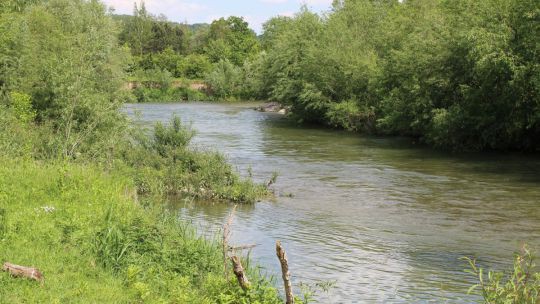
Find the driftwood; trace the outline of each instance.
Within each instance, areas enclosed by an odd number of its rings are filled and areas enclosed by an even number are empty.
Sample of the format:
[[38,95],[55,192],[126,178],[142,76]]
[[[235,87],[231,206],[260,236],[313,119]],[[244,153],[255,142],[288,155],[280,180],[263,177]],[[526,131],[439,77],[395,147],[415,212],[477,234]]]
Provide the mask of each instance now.
[[239,283],[239,284],[243,290],[245,290],[249,289],[251,285],[245,273],[244,269],[238,256],[231,256],[231,261],[233,265],[233,271],[236,276]]
[[12,276],[19,277],[27,278],[33,280],[43,283],[44,279],[44,277],[42,273],[36,268],[15,265],[7,262],[3,264],[2,270],[7,272],[11,274]]
[[227,260],[229,256],[229,239],[231,235],[231,228],[237,206],[236,204],[229,215],[228,219],[223,228],[223,237],[222,241],[223,245],[223,253],[224,273],[227,280],[228,280],[229,273],[228,272],[228,264]]
[[285,292],[286,298],[286,304],[294,304],[294,298],[292,290],[292,285],[290,279],[290,275],[286,253],[282,246],[280,241],[276,241],[276,250],[277,256],[280,262],[282,271],[282,276],[284,283]]

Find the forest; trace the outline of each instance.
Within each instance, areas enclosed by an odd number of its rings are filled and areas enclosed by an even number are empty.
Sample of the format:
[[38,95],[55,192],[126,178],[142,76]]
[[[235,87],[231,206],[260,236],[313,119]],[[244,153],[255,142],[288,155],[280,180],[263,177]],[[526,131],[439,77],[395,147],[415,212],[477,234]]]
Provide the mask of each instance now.
[[[492,150],[538,152],[540,148],[540,2],[533,0],[335,0],[327,13],[317,15],[305,6],[292,17],[275,17],[265,23],[259,36],[242,17],[221,18],[209,24],[190,25],[172,22],[148,12],[143,1],[134,5],[133,16],[116,15],[99,0],[3,0],[0,4],[0,263],[11,262],[41,268],[46,278],[42,285],[0,272],[0,303],[283,303],[275,281],[247,258],[241,257],[251,282],[249,289],[238,285],[228,261],[229,248],[220,240],[206,238],[189,223],[179,220],[164,203],[170,198],[229,204],[251,204],[275,196],[270,186],[276,181],[277,173],[261,183],[239,173],[224,154],[191,145],[198,132],[176,116],[149,129],[128,118],[123,110],[126,103],[197,101],[276,101],[289,109],[288,118],[298,123],[319,125],[369,135],[406,137],[434,148],[452,152]],[[468,260],[485,303],[535,303],[539,298],[540,277],[534,265],[531,251],[517,255],[511,273],[487,273],[472,260]],[[310,303],[315,291],[309,289],[296,297],[296,303]]]

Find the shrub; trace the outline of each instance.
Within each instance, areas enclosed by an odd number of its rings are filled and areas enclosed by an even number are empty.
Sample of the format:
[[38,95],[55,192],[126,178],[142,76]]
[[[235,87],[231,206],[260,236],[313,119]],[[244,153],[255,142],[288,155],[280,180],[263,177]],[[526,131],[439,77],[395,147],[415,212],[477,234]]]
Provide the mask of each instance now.
[[479,289],[484,299],[485,303],[496,304],[518,303],[529,304],[537,304],[540,300],[540,274],[534,262],[534,257],[528,248],[524,247],[521,253],[515,255],[512,273],[507,273],[501,272],[489,271],[486,279],[484,270],[476,265],[476,261],[469,258],[465,258],[468,262],[470,266],[470,270],[466,270],[478,279],[478,283],[469,289],[469,293]]
[[355,131],[371,132],[374,130],[375,122],[375,115],[374,110],[366,107],[361,109],[356,101],[352,100],[339,103],[331,103],[325,115],[328,124],[333,127],[342,128],[346,130]]
[[240,91],[241,79],[242,73],[241,68],[236,66],[227,60],[222,60],[215,64],[212,72],[207,75],[206,81],[209,85],[214,96],[220,99],[227,100],[235,99],[234,98],[239,95]]
[[185,77],[189,79],[203,79],[212,69],[212,65],[207,56],[198,54],[191,54],[178,61],[176,69],[177,76],[181,76]]
[[11,107],[14,115],[17,119],[23,123],[27,123],[33,121],[36,116],[36,111],[32,107],[31,96],[23,93],[15,92],[11,92]]

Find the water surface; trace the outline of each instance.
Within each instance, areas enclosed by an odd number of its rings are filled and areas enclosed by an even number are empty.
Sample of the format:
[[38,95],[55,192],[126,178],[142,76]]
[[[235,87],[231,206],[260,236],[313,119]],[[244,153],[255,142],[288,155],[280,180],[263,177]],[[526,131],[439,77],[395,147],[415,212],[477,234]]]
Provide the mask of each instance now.
[[[519,154],[484,154],[452,155],[414,146],[404,139],[368,137],[330,130],[294,126],[276,114],[255,112],[249,105],[192,104],[139,104],[126,106],[129,113],[140,112],[142,123],[167,122],[173,113],[192,124],[197,131],[194,146],[216,149],[224,153],[244,176],[251,167],[255,180],[267,180],[275,171],[279,173],[275,200],[260,202],[251,206],[239,206],[233,229],[233,240],[239,244],[255,243],[260,244],[250,253],[269,273],[279,276],[279,265],[275,255],[275,240],[281,240],[288,253],[293,279],[298,291],[299,283],[336,282],[328,293],[319,295],[320,303],[470,303],[479,297],[465,294],[473,279],[462,271],[466,267],[459,257],[476,256],[482,265],[500,269],[508,266],[513,253],[525,242],[540,253],[540,159]],[[209,233],[219,230],[231,209],[231,205],[187,202],[179,202],[177,206],[181,217],[194,223]]]

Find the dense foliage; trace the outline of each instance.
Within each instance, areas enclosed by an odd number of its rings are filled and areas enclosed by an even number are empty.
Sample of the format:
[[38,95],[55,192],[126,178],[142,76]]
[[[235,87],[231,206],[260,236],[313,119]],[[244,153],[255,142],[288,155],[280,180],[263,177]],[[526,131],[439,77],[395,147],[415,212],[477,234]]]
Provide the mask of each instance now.
[[538,41],[540,34],[540,2],[532,0],[445,1],[417,0],[402,1],[343,0],[334,2],[331,12],[321,17],[304,9],[292,18],[277,17],[266,23],[262,44],[267,52],[261,71],[260,91],[265,98],[280,101],[290,106],[295,117],[301,121],[309,121],[362,132],[405,135],[419,138],[431,145],[451,150],[517,149],[536,150],[540,148],[540,53]]
[[343,0],[334,2],[330,11],[321,17],[304,7],[293,17],[275,17],[265,23],[263,33],[258,39],[245,21],[238,17],[216,20],[210,25],[195,28],[168,22],[162,17],[154,17],[145,10],[144,3],[135,9],[135,16],[123,22],[121,40],[130,47],[135,57],[131,75],[139,75],[157,70],[170,73],[171,77],[205,80],[204,94],[184,94],[178,88],[160,92],[146,88],[140,90],[138,101],[179,100],[271,100],[281,102],[290,108],[292,118],[300,122],[311,122],[358,132],[410,136],[438,148],[455,151],[482,150],[522,150],[537,151],[540,147],[540,67],[538,37],[540,33],[540,3],[533,0],[489,0],[485,1],[461,0],[456,1],[444,0]]
[[[150,131],[131,125],[120,109],[125,101],[167,99],[204,99],[206,94],[194,88],[203,77],[216,99],[275,99],[289,106],[294,119],[362,132],[405,135],[419,138],[434,146],[454,150],[510,149],[539,150],[540,140],[539,2],[532,0],[411,0],[405,1],[335,0],[332,11],[322,17],[303,8],[295,17],[277,17],[267,22],[260,40],[241,18],[232,17],[194,28],[168,22],[163,18],[150,15],[142,4],[135,9],[135,15],[116,23],[99,0],[5,0],[0,3],[0,201],[0,259],[42,268],[48,278],[43,289],[26,280],[15,280],[2,271],[0,281],[0,302],[86,302],[257,303],[280,303],[277,291],[249,267],[252,288],[244,292],[224,276],[220,246],[199,237],[195,232],[159,207],[165,196],[250,203],[268,194],[267,188],[239,177],[222,155],[193,149],[189,144],[195,133],[174,116],[169,124],[158,124]],[[490,273],[487,281],[473,262],[471,266],[487,302],[538,301],[538,276],[529,253],[516,257],[513,274]],[[126,82],[133,80],[144,84],[127,91]]]
[[[130,61],[129,48],[118,46],[119,29],[102,3],[96,0],[14,0],[0,2],[0,260],[41,268],[46,280],[41,287],[33,281],[13,278],[3,270],[0,274],[0,302],[5,303],[218,303],[280,303],[279,295],[266,278],[259,276],[253,267],[246,267],[252,279],[252,289],[242,291],[231,275],[225,277],[221,245],[206,239],[162,208],[166,198],[222,200],[227,202],[250,203],[268,194],[267,188],[240,177],[219,153],[195,150],[189,144],[194,132],[173,117],[169,124],[157,124],[152,131],[131,124],[121,109],[124,102],[132,100],[131,92],[125,88]],[[159,91],[168,89],[170,75],[158,69],[153,76],[160,75]]]

